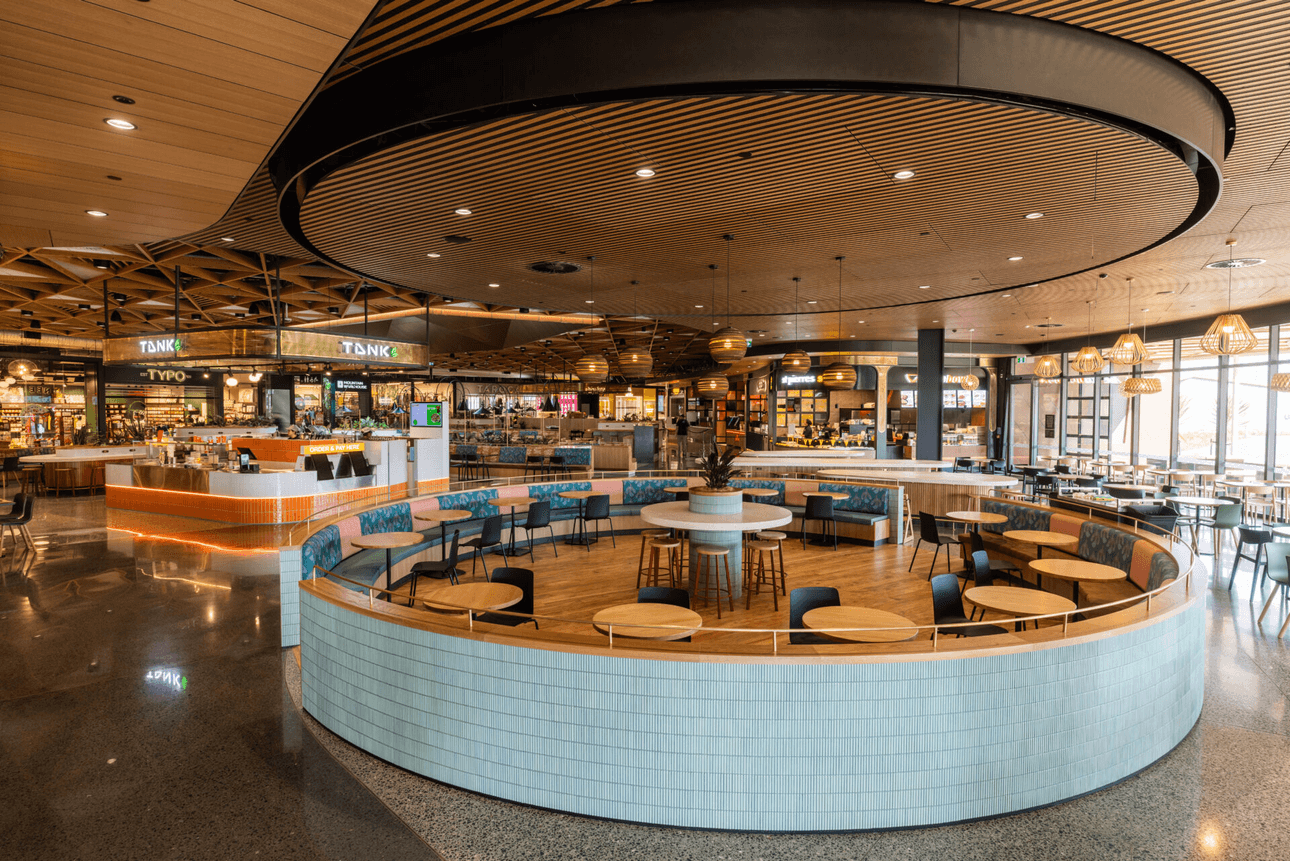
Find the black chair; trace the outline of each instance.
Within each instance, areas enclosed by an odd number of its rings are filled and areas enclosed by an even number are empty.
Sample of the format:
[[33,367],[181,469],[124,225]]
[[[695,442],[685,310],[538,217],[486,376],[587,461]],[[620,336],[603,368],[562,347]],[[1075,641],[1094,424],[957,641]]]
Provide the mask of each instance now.
[[1060,475],[1069,475],[1073,474],[1069,464],[1058,464],[1053,468],[1053,472]]
[[837,537],[836,520],[834,511],[833,498],[828,496],[807,496],[802,525],[802,543],[805,550],[807,535],[807,523],[812,520],[817,520],[821,522],[820,544],[826,543],[831,531],[833,542],[833,550],[837,550]]
[[[1273,534],[1268,530],[1241,525],[1237,527],[1238,539],[1236,553],[1229,578],[1228,591],[1231,591],[1239,563],[1242,559],[1253,562],[1253,574],[1250,600],[1252,600],[1257,590],[1267,575],[1263,561],[1265,545],[1270,544],[1273,540]],[[1246,555],[1243,549],[1246,544],[1256,546],[1256,551],[1253,557]]]
[[689,491],[681,491],[674,494],[674,501],[688,501],[690,497]]
[[1042,495],[1054,496],[1060,494],[1060,488],[1061,484],[1055,473],[1043,472],[1033,476],[1033,485],[1032,498]]
[[[507,614],[493,613],[486,613],[476,616],[476,621],[498,625],[515,626],[531,622],[539,629],[538,621],[532,617],[534,610],[534,573],[529,569],[506,567],[496,567],[493,572],[491,582],[509,584],[519,587],[523,594],[519,602],[506,608]],[[507,615],[512,613],[524,615]]]
[[[976,571],[976,553],[985,554],[988,571],[988,577],[991,581],[1002,580],[1013,586],[1022,587],[1028,587],[1033,585],[1024,580],[1021,568],[1013,563],[989,558],[981,535],[976,531],[968,533],[968,559],[972,561],[975,575]],[[985,585],[978,581],[973,577],[977,585]]]
[[[9,514],[0,519],[0,535],[6,527],[12,532],[16,530],[29,550],[35,552],[35,544],[29,532],[28,525],[32,520],[34,512],[34,496],[27,494],[20,493],[15,496],[14,503]],[[19,499],[21,499],[21,512],[19,508]]]
[[994,459],[989,462],[987,467],[990,474],[1004,474],[1007,470],[1006,461],[1002,459]]
[[458,582],[456,571],[459,550],[458,543],[460,531],[454,530],[452,538],[451,549],[441,561],[424,561],[416,563],[412,566],[410,571],[411,579],[409,597],[409,607],[416,593],[417,584],[419,577],[429,577],[435,579],[447,579],[455,586]]
[[[801,619],[808,611],[821,607],[840,606],[840,596],[836,587],[796,587],[790,594],[790,628],[797,629],[804,627]],[[802,632],[791,632],[789,638],[791,644],[829,644],[837,642],[821,635]]]
[[[937,525],[935,516],[928,512],[920,511],[918,515],[919,521],[919,535],[914,554],[908,569],[911,573],[919,551],[923,542],[932,543],[936,547],[929,574],[929,578],[934,568],[936,559],[942,546],[958,544],[957,535],[941,532]],[[950,552],[947,551],[947,572],[950,572]]]
[[505,562],[506,558],[505,547],[502,540],[503,515],[497,514],[486,517],[483,521],[480,534],[474,538],[467,540],[463,545],[475,548],[475,554],[472,558],[472,577],[475,577],[475,564],[478,559],[483,561],[486,581],[490,579],[486,561],[483,555],[483,551],[492,547],[500,547]]
[[1172,533],[1176,526],[1179,515],[1178,511],[1167,504],[1158,504],[1128,505],[1121,508],[1121,514],[1132,518],[1144,524],[1144,530],[1164,534]]
[[[596,521],[596,539],[599,540],[599,521],[608,521],[613,546],[617,547],[610,512],[610,498],[608,494],[601,494],[596,496],[589,497],[586,501],[582,518],[584,536],[588,522]],[[586,545],[589,552],[590,542]]]
[[[690,609],[689,592],[685,589],[666,587],[645,587],[638,590],[637,604],[651,603],[666,604]],[[692,642],[692,636],[686,636],[675,641],[677,642]]]
[[973,461],[967,457],[959,457],[954,460],[953,472],[971,472],[973,467]]
[[567,471],[564,455],[553,455],[548,456],[546,468],[546,473],[553,479],[565,474]]
[[541,528],[548,528],[550,535],[550,542],[557,559],[558,557],[558,550],[551,521],[551,503],[547,500],[540,500],[530,504],[525,522],[521,526],[525,529],[528,540],[531,560],[534,559],[533,551],[534,545],[533,530]]
[[1100,490],[1104,479],[1094,476],[1079,477],[1074,479],[1074,486],[1083,490]]
[[545,474],[545,466],[544,457],[540,455],[526,455],[525,466],[523,477],[526,478],[531,474],[541,477]]
[[[934,618],[934,622],[938,625],[966,623],[973,621],[962,613],[963,606],[958,584],[958,578],[952,574],[941,574],[931,578]],[[957,636],[982,636],[1007,633],[1006,629],[995,625],[981,624],[950,629],[945,633]]]
[[5,456],[3,460],[3,464],[0,468],[0,478],[2,478],[4,487],[7,487],[7,481],[11,478],[17,481],[21,480],[21,474],[22,465],[18,456]]
[[1111,496],[1116,499],[1125,500],[1141,500],[1146,498],[1147,491],[1139,488],[1126,488],[1111,484],[1104,484],[1102,489],[1106,494]]

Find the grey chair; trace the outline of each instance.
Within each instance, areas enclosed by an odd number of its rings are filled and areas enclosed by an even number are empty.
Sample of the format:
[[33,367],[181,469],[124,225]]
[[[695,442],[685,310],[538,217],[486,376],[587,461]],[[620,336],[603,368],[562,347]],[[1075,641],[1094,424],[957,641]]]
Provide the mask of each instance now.
[[[1272,532],[1265,529],[1241,525],[1236,527],[1237,533],[1237,543],[1236,552],[1229,578],[1228,591],[1231,591],[1240,560],[1252,561],[1253,571],[1250,599],[1251,603],[1263,579],[1267,578],[1267,572],[1264,566],[1264,550],[1273,540]],[[1243,549],[1247,544],[1256,547],[1254,556],[1247,555]]]
[[1287,597],[1290,597],[1290,543],[1274,542],[1267,545],[1265,549],[1266,571],[1267,577],[1275,583],[1275,587],[1269,595],[1256,623],[1260,625],[1277,595],[1281,595],[1284,620],[1278,634],[1278,638],[1284,636],[1290,624],[1290,609],[1287,605]]

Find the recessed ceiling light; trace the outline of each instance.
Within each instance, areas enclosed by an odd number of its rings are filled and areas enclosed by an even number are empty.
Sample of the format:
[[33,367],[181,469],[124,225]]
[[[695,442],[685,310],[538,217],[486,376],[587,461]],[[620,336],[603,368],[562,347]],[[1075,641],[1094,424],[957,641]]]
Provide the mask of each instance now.
[[130,105],[135,104],[135,100],[130,97],[122,95],[113,95],[111,99],[121,104]]
[[1044,212],[1030,212],[1025,215],[1025,218],[1028,219],[1033,220],[1041,218],[1044,216]]
[[586,304],[594,304],[594,300],[590,299],[586,300],[584,300]]
[[467,216],[472,215],[472,210],[465,208],[459,208],[454,210],[454,213],[460,216]]
[[1012,294],[1002,294],[1001,298],[1010,298]]
[[429,258],[440,258],[442,254],[438,253],[431,252],[426,255]]
[[694,307],[697,309],[702,309],[704,306],[700,304],[696,304]]
[[234,242],[235,240],[233,237],[225,236],[220,238],[220,241],[225,242]]
[[1024,258],[1021,256],[1012,256],[1007,259],[1011,262],[1015,262],[1020,261]]
[[500,287],[500,283],[490,283],[487,285],[491,288],[496,288]]
[[1149,312],[1150,310],[1150,308],[1142,308],[1141,311],[1144,312]]
[[642,168],[635,171],[635,176],[643,178],[650,178],[656,175],[655,171],[649,168]]
[[103,121],[111,127],[121,130],[134,130],[138,127],[129,121],[124,119],[116,118],[105,118]]
[[1170,290],[1164,291],[1158,291],[1156,295],[1172,295],[1176,291]]
[[931,285],[920,285],[918,289],[929,289]]
[[934,322],[941,322],[937,319],[935,319],[931,321]]
[[817,304],[817,300],[808,300],[807,304]]
[[85,213],[93,217],[107,217],[108,214],[106,212],[99,210],[86,210]]
[[857,320],[857,323],[863,324],[866,321],[862,320]]
[[893,178],[900,180],[904,180],[912,178],[916,175],[915,171],[907,169],[897,171],[893,174]]

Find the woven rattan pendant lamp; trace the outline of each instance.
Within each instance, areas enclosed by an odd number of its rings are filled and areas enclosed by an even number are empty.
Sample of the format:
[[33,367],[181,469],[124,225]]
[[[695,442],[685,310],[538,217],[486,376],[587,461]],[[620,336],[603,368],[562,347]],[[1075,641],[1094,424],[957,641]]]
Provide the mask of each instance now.
[[[602,353],[592,353],[581,358],[574,364],[574,373],[583,383],[594,384],[603,383],[609,376],[609,365]],[[594,257],[589,256],[590,288],[590,297],[586,302],[594,305]]]
[[1277,373],[1272,376],[1269,384],[1269,388],[1274,391],[1283,392],[1290,392],[1290,373]]
[[[1036,361],[1033,373],[1041,379],[1052,379],[1061,375],[1061,363],[1058,357],[1045,352]],[[1045,325],[1042,338],[1046,346],[1049,325]],[[1051,317],[1047,317],[1046,323],[1051,324]]]
[[[830,364],[822,371],[819,378],[820,383],[827,389],[834,390],[854,390],[857,379],[857,372],[855,366],[841,361]],[[842,340],[842,268],[843,256],[839,256],[834,259],[838,262],[838,339]]]
[[709,342],[710,355],[713,360],[723,364],[735,362],[743,358],[747,350],[747,337],[743,332],[730,325],[730,293],[731,261],[730,246],[734,237],[726,233],[723,237],[727,246],[726,291],[726,306],[727,316],[726,327],[714,333]]
[[[651,373],[653,365],[652,353],[645,347],[632,346],[624,348],[619,354],[618,361],[619,372],[625,379],[643,379]],[[632,281],[633,289],[633,319],[637,318],[636,289],[639,281]]]
[[962,389],[970,391],[978,389],[980,383],[978,378],[972,369],[973,353],[973,338],[974,328],[969,328],[969,367],[966,373],[961,376],[959,382]]
[[[800,349],[796,349],[785,354],[781,362],[781,366],[784,370],[796,373],[804,373],[809,371],[813,363],[810,355]],[[798,293],[800,286],[800,277],[794,277],[794,319],[795,341],[800,339],[798,311]]]
[[[1103,368],[1105,361],[1099,350],[1090,344],[1080,349],[1071,363],[1072,370],[1083,375],[1090,375],[1095,374]],[[1087,336],[1090,342],[1092,331],[1092,311],[1095,301],[1089,301],[1088,328]]]
[[1133,295],[1133,278],[1127,278],[1129,307],[1128,312],[1129,331],[1119,337],[1109,354],[1110,361],[1115,364],[1132,366],[1143,363],[1150,358],[1147,348],[1137,334],[1133,333],[1131,323]]
[[[1120,394],[1128,398],[1144,395],[1160,393],[1163,387],[1160,379],[1156,376],[1131,376],[1121,381],[1119,388]],[[1141,342],[1146,342],[1146,326],[1144,322]]]
[[1257,347],[1257,340],[1242,315],[1231,313],[1232,277],[1233,264],[1232,257],[1232,250],[1237,240],[1231,237],[1226,242],[1229,251],[1228,272],[1228,312],[1219,316],[1200,340],[1200,346],[1203,351],[1215,355],[1233,355],[1248,352]]

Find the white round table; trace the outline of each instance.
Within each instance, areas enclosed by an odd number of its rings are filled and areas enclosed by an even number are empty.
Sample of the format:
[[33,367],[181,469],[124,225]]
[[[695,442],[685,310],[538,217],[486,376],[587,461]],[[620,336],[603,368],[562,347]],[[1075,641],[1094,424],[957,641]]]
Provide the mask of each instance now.
[[[689,531],[691,535],[691,546],[706,544],[727,547],[732,600],[742,595],[742,534],[788,525],[792,520],[792,512],[785,508],[767,504],[744,502],[740,512],[729,514],[706,514],[690,511],[688,500],[653,504],[642,507],[639,515],[645,523],[656,526]],[[695,577],[699,566],[692,550],[689,561],[691,582]]]

